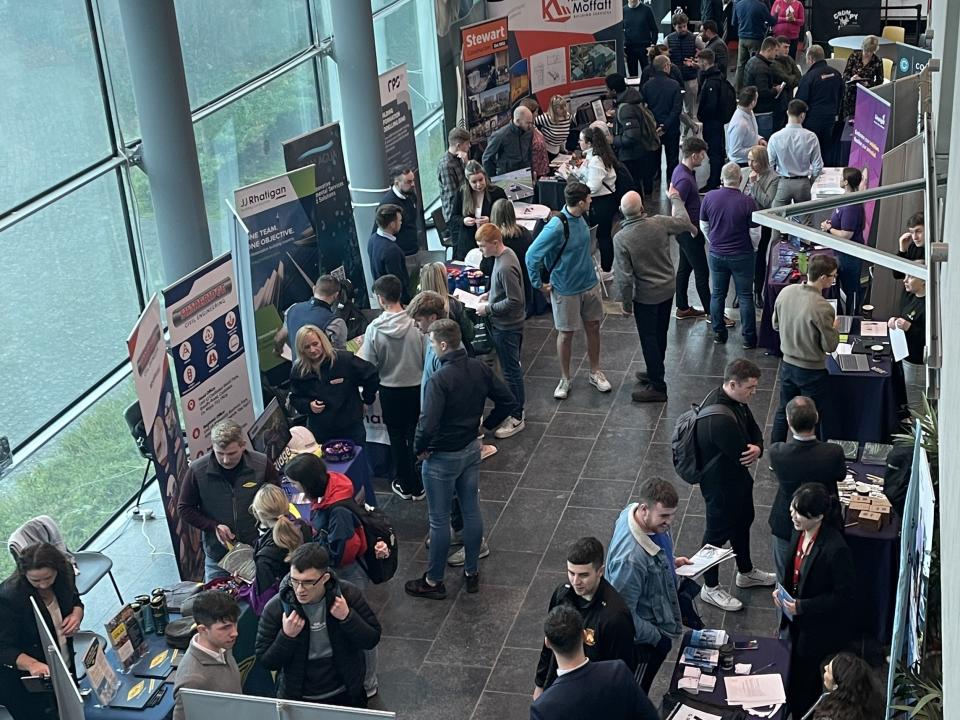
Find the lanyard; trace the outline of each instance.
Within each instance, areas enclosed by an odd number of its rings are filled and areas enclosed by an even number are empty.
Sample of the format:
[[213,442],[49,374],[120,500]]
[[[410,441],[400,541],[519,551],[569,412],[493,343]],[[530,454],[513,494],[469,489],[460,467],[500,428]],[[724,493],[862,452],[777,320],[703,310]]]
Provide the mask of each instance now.
[[796,593],[800,577],[800,571],[803,561],[808,557],[813,546],[819,534],[820,528],[818,527],[807,546],[806,551],[803,550],[803,542],[804,534],[800,535],[796,551],[793,570],[793,586]]

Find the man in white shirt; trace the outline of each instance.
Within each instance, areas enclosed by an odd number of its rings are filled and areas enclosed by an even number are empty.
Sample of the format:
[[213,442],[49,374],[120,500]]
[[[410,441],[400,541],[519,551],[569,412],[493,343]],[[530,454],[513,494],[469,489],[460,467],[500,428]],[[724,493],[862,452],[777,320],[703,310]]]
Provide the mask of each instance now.
[[729,122],[726,129],[726,142],[727,156],[731,162],[735,162],[741,167],[748,167],[747,152],[757,144],[766,145],[766,141],[760,136],[754,111],[758,98],[757,88],[753,86],[748,86],[741,89],[738,96],[738,107]]
[[[823,170],[823,163],[819,141],[815,133],[804,128],[803,123],[809,106],[802,100],[794,99],[789,102],[787,111],[788,119],[786,127],[771,136],[768,147],[770,165],[780,177],[777,192],[773,202],[773,207],[780,207],[795,202],[810,201],[812,184]],[[808,215],[803,215],[796,218],[801,223],[808,224]],[[779,238],[779,232],[774,229],[771,242],[776,243]]]

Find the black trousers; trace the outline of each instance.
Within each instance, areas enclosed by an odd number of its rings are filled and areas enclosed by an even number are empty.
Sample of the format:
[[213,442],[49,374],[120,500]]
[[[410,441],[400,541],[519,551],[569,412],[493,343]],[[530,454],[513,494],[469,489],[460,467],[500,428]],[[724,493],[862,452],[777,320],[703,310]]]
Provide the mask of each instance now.
[[[679,152],[680,130],[679,125],[675,128],[666,129],[665,133],[661,136],[662,148],[666,163],[666,181],[665,185],[668,187],[674,170],[679,163]],[[659,169],[660,163],[660,156],[658,151],[656,161],[656,169]]]
[[597,225],[597,237],[602,269],[606,272],[611,271],[614,258],[612,231],[613,218],[618,208],[617,199],[613,193],[593,198],[591,204],[590,217],[591,225]]
[[625,48],[625,56],[627,77],[637,77],[649,63],[649,57],[645,48],[629,46]]
[[668,637],[662,636],[661,642],[657,645],[635,644],[635,653],[638,665],[635,673],[635,677],[645,693],[649,693],[650,688],[659,670],[669,653],[673,644]]
[[379,392],[384,421],[388,432],[397,480],[398,484],[405,493],[418,495],[424,491],[413,448],[414,438],[420,411],[420,386],[398,387],[386,387],[381,385]]
[[[720,547],[729,541],[736,555],[735,560],[739,572],[748,573],[753,567],[750,551],[750,530],[754,519],[753,482],[746,468],[738,472],[738,477],[722,477],[719,472],[708,473],[700,485],[705,504],[706,524],[702,543]],[[716,587],[719,582],[719,565],[706,570],[703,576],[705,585],[709,587]]]
[[725,137],[723,125],[719,123],[703,122],[703,138],[709,147],[707,152],[710,164],[710,174],[706,189],[709,191],[720,187],[722,167],[725,161]]
[[[642,195],[647,194],[644,185],[644,178],[648,171],[648,163],[646,159],[641,157],[637,159],[620,160],[626,167],[634,181],[634,190]],[[651,187],[652,185],[652,175],[651,177]]]
[[[811,121],[804,124],[804,127],[815,133],[818,139],[820,146],[822,158],[825,166],[832,166],[839,160],[835,156],[836,123],[832,121]],[[847,159],[843,159],[844,164]]]
[[633,307],[634,315],[649,382],[655,389],[666,392],[667,386],[665,380],[665,356],[670,318],[673,305],[672,297],[660,303],[648,304],[634,302]]
[[766,279],[767,267],[767,254],[771,237],[772,229],[767,227],[761,227],[760,241],[755,256],[754,290],[756,294],[760,294],[764,292]]
[[[771,442],[783,442],[787,441],[788,427],[786,416],[786,404],[796,396],[803,395],[812,399],[816,406],[821,418],[826,414],[829,397],[829,372],[825,369],[810,369],[802,368],[784,361],[781,365],[781,389],[779,402],[771,433]],[[818,438],[822,440],[822,426],[818,422],[817,431]]]
[[695,236],[688,233],[682,233],[677,236],[680,252],[676,280],[676,305],[678,309],[684,310],[690,307],[687,297],[690,275],[694,275],[697,292],[703,309],[709,313],[711,294],[709,281],[710,277],[705,248],[705,238],[699,230]]
[[642,185],[642,191],[639,190],[645,199],[650,197],[653,193],[654,185],[654,181],[660,166],[661,150],[649,151],[641,161],[642,165],[639,170],[639,174],[634,174],[634,179]]

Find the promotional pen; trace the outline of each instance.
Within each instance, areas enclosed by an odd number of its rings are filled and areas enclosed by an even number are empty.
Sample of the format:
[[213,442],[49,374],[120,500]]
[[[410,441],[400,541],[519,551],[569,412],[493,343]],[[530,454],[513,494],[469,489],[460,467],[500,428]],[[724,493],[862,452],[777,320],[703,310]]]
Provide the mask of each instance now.
[[772,667],[775,663],[772,662],[757,669],[751,670],[750,675],[756,674],[757,673],[762,670]]

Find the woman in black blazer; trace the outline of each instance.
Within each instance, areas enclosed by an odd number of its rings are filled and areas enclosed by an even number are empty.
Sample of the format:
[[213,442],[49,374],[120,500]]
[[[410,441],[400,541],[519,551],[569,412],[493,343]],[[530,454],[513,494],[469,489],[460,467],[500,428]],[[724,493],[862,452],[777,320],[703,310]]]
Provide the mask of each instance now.
[[780,628],[787,628],[791,641],[791,665],[787,699],[794,718],[801,718],[820,696],[822,666],[828,657],[844,649],[850,639],[855,571],[851,554],[839,530],[823,520],[831,510],[832,498],[821,483],[806,483],[798,488],[791,501],[790,511],[795,530],[788,552],[783,559],[784,573],[780,583],[794,601],[781,600],[776,590],[773,594],[774,602],[784,612]]
[[469,251],[476,248],[475,234],[478,227],[489,221],[493,203],[500,199],[507,199],[503,189],[491,183],[483,167],[479,162],[472,160],[465,165],[465,179],[460,190],[454,198],[449,225],[451,236],[454,246],[454,260],[463,260]]
[[39,543],[26,547],[18,557],[16,570],[0,587],[0,701],[16,720],[39,720],[55,716],[50,695],[28,693],[20,680],[26,675],[50,675],[30,598],[35,599],[41,615],[52,637],[59,642],[62,657],[73,675],[74,669],[72,638],[80,628],[84,610],[76,588],[74,571],[64,555],[51,544]]

